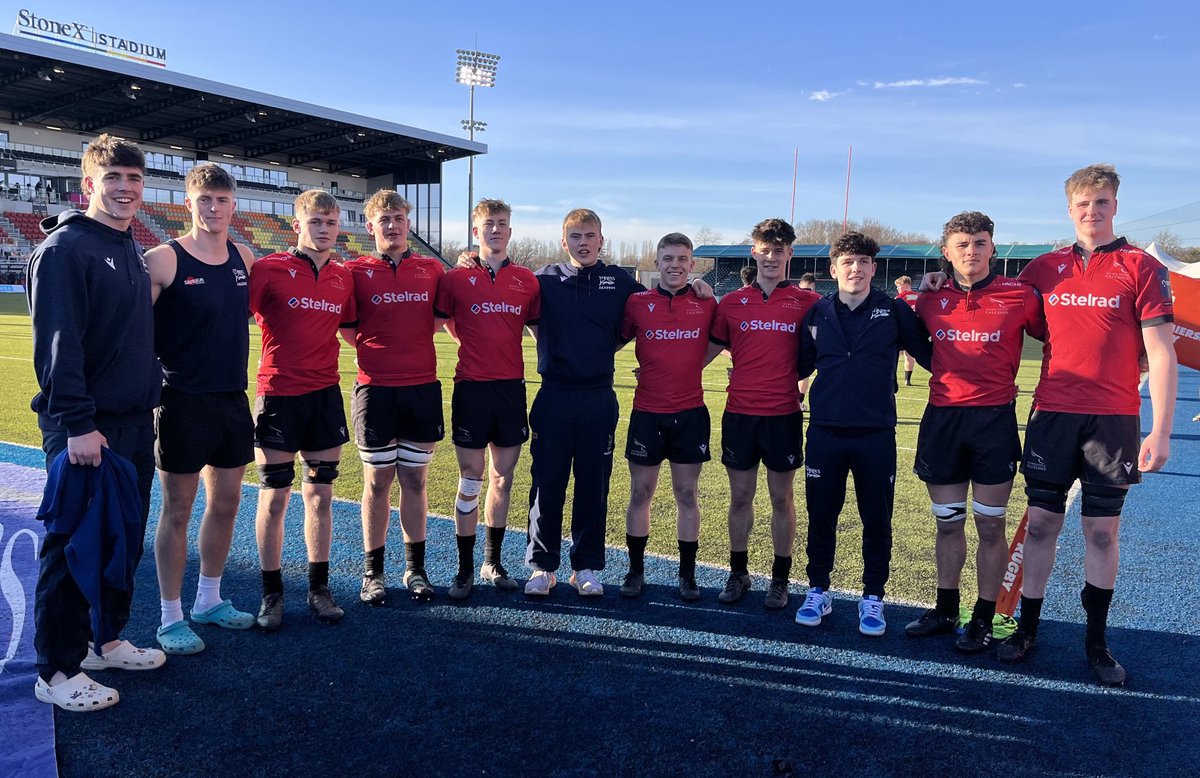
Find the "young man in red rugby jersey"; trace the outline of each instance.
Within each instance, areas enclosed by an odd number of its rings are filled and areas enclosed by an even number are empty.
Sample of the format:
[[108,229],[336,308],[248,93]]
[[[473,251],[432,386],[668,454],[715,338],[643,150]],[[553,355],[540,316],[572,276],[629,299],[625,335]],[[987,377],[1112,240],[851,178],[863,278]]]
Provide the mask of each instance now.
[[350,260],[345,267],[353,275],[357,317],[343,332],[343,337],[357,349],[358,374],[351,401],[355,439],[364,467],[363,513],[364,573],[359,600],[371,605],[382,605],[386,599],[384,564],[392,482],[400,481],[399,514],[404,542],[406,569],[402,581],[414,600],[429,601],[436,595],[424,567],[428,508],[427,473],[437,443],[445,436],[441,386],[437,378],[434,335],[448,317],[436,309],[437,290],[446,270],[440,261],[411,252],[408,245],[411,205],[393,190],[379,190],[364,203],[367,229],[375,240],[376,254]]
[[255,455],[262,481],[255,524],[265,593],[256,623],[266,631],[280,628],[283,616],[283,589],[281,567],[284,519],[295,474],[295,458],[298,451],[305,463],[301,492],[305,507],[305,536],[308,553],[309,607],[320,620],[336,624],[344,615],[333,599],[327,583],[332,532],[332,484],[337,477],[342,445],[349,440],[339,382],[337,332],[340,324],[354,319],[353,282],[347,269],[331,259],[339,230],[340,208],[331,194],[311,189],[296,197],[292,226],[297,235],[296,247],[257,260],[250,279],[250,309],[262,330],[262,351],[257,380]]
[[[913,290],[911,277],[905,275],[896,279],[894,283],[896,290],[896,297],[904,301],[915,311],[919,294]],[[916,363],[913,357],[903,350],[901,353],[904,360],[905,386],[912,386],[912,376]]]
[[[1122,686],[1127,674],[1108,649],[1105,630],[1118,568],[1120,515],[1129,486],[1140,481],[1140,473],[1160,470],[1167,460],[1177,384],[1177,366],[1172,337],[1173,310],[1167,270],[1150,256],[1116,236],[1113,225],[1120,179],[1112,165],[1094,165],[1077,170],[1065,183],[1069,217],[1075,225],[1076,243],[1034,259],[1019,276],[1043,295],[1048,332],[1040,378],[1027,428],[1022,466],[1029,505],[1019,629],[998,646],[998,658],[1012,662],[1023,660],[1035,646],[1041,608],[1063,522],[1068,489],[1077,478],[1081,481],[1081,510],[1085,549],[1085,585],[1080,595],[1087,618],[1085,651],[1088,662],[1102,685]],[[1140,358],[1147,360],[1153,427],[1140,443]]]
[[802,465],[803,413],[800,408],[799,377],[795,357],[799,349],[799,326],[808,310],[821,298],[816,292],[798,289],[785,278],[796,232],[787,221],[775,218],[762,221],[752,229],[752,255],[758,268],[755,282],[726,296],[718,305],[707,356],[710,360],[727,347],[733,360],[726,407],[722,421],[722,458],[730,483],[730,505],[728,515],[731,573],[718,601],[727,604],[737,603],[752,586],[748,568],[748,542],[754,519],[753,510],[760,461],[765,467],[772,508],[771,527],[774,556],[770,585],[763,604],[769,609],[783,609],[787,604],[796,522],[793,492],[795,470]]
[[677,533],[680,556],[679,593],[684,600],[696,600],[701,595],[694,579],[700,521],[698,485],[702,464],[709,460],[710,419],[704,402],[701,380],[711,328],[717,305],[713,298],[699,299],[687,282],[695,264],[691,239],[680,233],[670,233],[658,242],[656,263],[660,276],[657,288],[633,294],[626,302],[621,329],[622,338],[634,341],[640,370],[629,424],[626,451],[631,477],[631,491],[626,520],[630,567],[619,592],[626,597],[639,597],[644,587],[644,556],[649,533],[651,504],[663,460],[669,460],[673,491],[677,507]]
[[459,565],[448,595],[453,599],[467,599],[474,585],[474,551],[479,515],[479,498],[486,468],[489,474],[484,510],[486,530],[484,558],[479,577],[506,591],[519,588],[501,563],[501,551],[507,523],[513,476],[523,443],[529,438],[522,340],[525,326],[536,327],[540,309],[539,283],[531,271],[509,261],[508,246],[511,235],[511,207],[502,200],[482,199],[473,210],[473,232],[480,245],[478,264],[452,269],[438,288],[437,308],[450,316],[460,344],[452,403],[452,438],[456,447],[460,477],[455,507]]
[[975,653],[988,649],[999,586],[1008,558],[1005,531],[1006,510],[1020,449],[1015,403],[1015,377],[1020,365],[1024,333],[1043,340],[1045,325],[1040,297],[1030,286],[992,273],[994,223],[980,212],[963,212],[944,225],[941,249],[952,280],[940,290],[917,296],[915,311],[932,337],[930,395],[918,436],[914,472],[927,486],[936,523],[937,605],[906,626],[907,636],[922,637],[953,632],[959,616],[959,583],[967,552],[965,525],[969,486],[979,542],[976,556],[978,593],[971,620],[954,645],[962,653]]

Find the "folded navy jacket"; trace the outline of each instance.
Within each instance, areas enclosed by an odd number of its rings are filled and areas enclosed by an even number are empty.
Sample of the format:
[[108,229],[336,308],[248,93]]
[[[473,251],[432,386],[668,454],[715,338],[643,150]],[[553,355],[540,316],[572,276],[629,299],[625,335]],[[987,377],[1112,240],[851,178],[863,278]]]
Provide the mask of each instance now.
[[93,636],[107,635],[102,593],[105,588],[128,590],[138,560],[137,549],[132,547],[140,538],[141,502],[135,466],[128,460],[104,447],[100,467],[71,465],[65,450],[57,456],[50,466],[42,503],[36,517],[45,524],[47,532],[70,536],[65,551],[69,571],[91,608]]

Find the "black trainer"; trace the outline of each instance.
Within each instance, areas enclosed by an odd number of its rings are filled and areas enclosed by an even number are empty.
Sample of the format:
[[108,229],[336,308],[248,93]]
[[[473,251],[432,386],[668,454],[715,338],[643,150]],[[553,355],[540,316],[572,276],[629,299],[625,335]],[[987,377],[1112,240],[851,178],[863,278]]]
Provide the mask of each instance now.
[[423,569],[418,568],[406,570],[403,577],[403,583],[410,593],[412,599],[422,602],[432,601],[437,593],[429,582],[427,575]]
[[694,601],[699,599],[701,595],[700,590],[695,580],[694,576],[680,576],[679,581],[679,593],[682,600],[687,601]]
[[385,582],[383,576],[365,576],[362,580],[360,592],[360,600],[364,603],[374,606],[380,606],[385,603],[387,594]]
[[727,604],[733,604],[738,602],[743,596],[748,591],[752,588],[750,575],[747,573],[735,573],[731,572],[722,591],[718,596],[718,600],[722,603]]
[[334,601],[328,586],[323,585],[309,591],[308,600],[309,607],[319,620],[328,623],[338,623],[343,619],[344,611]]
[[956,619],[946,615],[934,608],[925,611],[920,617],[906,625],[905,634],[910,637],[928,637],[952,632],[956,625]]
[[628,598],[638,598],[642,593],[645,585],[644,574],[640,573],[629,572],[627,573],[619,590],[621,596]]
[[1020,627],[1014,633],[997,645],[997,658],[1004,662],[1020,662],[1024,660],[1036,645],[1036,639]]
[[1117,687],[1125,685],[1127,675],[1125,669],[1115,659],[1106,645],[1087,646],[1086,652],[1089,665],[1103,686]]
[[283,593],[268,593],[263,596],[260,609],[256,622],[259,628],[268,631],[273,631],[280,628],[283,618]]
[[980,653],[985,651],[992,645],[992,623],[982,619],[973,619],[967,624],[963,633],[956,638],[955,649],[961,653],[968,654]]
[[519,585],[516,580],[512,579],[504,567],[499,563],[484,562],[480,569],[480,577],[483,581],[493,583],[497,589],[511,591],[518,589]]
[[454,577],[448,592],[448,596],[454,600],[464,600],[468,598],[473,588],[474,582],[473,570],[469,570],[465,572],[459,571]]
[[773,610],[778,610],[786,607],[789,599],[788,587],[789,583],[788,579],[772,578],[770,581],[767,592],[764,599],[764,607]]

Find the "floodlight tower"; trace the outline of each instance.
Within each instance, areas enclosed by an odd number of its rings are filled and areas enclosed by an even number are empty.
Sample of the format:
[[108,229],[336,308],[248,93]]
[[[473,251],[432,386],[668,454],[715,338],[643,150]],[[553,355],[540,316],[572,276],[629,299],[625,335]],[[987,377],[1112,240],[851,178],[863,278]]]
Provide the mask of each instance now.
[[[468,131],[469,139],[473,141],[476,130],[483,132],[486,128],[486,122],[474,120],[474,91],[476,87],[494,87],[498,63],[500,56],[475,50],[458,49],[457,54],[457,63],[456,82],[469,87],[469,118],[461,121],[463,128]],[[471,213],[474,207],[473,196],[473,170],[474,154],[469,159],[469,167],[467,237],[467,247],[472,246],[472,224]]]

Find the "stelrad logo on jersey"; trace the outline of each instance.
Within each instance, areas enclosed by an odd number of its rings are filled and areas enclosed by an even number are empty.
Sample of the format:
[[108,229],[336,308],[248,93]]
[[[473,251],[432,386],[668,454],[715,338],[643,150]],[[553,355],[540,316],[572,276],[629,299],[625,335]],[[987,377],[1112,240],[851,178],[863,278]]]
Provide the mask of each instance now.
[[795,322],[787,323],[771,320],[759,320],[755,319],[741,322],[739,326],[742,332],[756,332],[760,331],[767,332],[781,332],[794,333],[797,331]]
[[418,302],[429,302],[430,297],[428,292],[422,292],[418,293],[410,292],[385,292],[385,293],[373,295],[370,300],[374,305]]
[[504,302],[484,302],[471,305],[470,309],[472,313],[477,315],[490,314],[502,314],[521,315],[524,307],[520,305],[514,305]]
[[681,340],[699,340],[701,337],[701,328],[693,329],[657,329],[645,330],[643,334],[646,340],[672,341]]
[[986,332],[970,330],[951,329],[940,329],[934,334],[938,340],[956,342],[1001,342],[1001,330],[997,330],[990,332]]
[[1121,296],[1105,297],[1092,294],[1059,293],[1053,293],[1046,298],[1046,302],[1053,306],[1068,307],[1109,308],[1115,309],[1120,307]]
[[307,297],[291,297],[288,302],[288,306],[294,309],[310,310],[328,312],[340,315],[343,309],[342,305],[329,302],[325,300],[320,300]]

